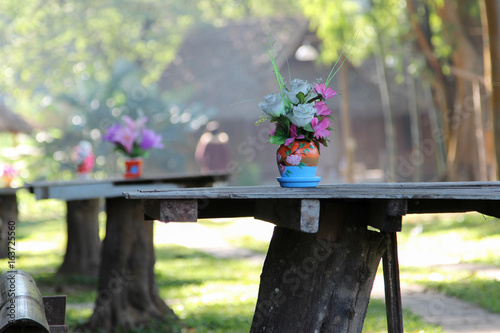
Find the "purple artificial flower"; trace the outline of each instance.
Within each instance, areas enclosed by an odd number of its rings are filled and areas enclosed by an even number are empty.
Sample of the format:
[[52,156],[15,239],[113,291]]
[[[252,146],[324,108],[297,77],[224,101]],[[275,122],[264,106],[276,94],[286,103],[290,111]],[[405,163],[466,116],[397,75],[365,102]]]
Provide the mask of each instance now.
[[291,144],[296,140],[294,139],[302,139],[306,137],[303,135],[297,135],[297,128],[295,125],[291,124],[290,125],[289,130],[290,134],[290,138],[286,139],[285,144],[287,146]]
[[127,116],[122,116],[122,122],[109,127],[103,136],[103,140],[111,142],[116,145],[118,150],[122,150],[127,155],[131,157],[143,156],[146,152],[145,151],[152,148],[163,148],[162,139],[161,135],[157,135],[154,131],[146,128],[145,125],[148,119],[147,117],[141,117],[134,121],[133,119]]
[[269,135],[270,136],[274,136],[276,134],[277,128],[277,123],[275,127],[275,128],[270,130]]
[[136,133],[131,129],[125,126],[120,128],[120,130],[116,132],[115,137],[116,143],[118,143],[123,146],[127,153],[131,154],[134,144],[134,143],[137,137],[137,133]]
[[313,88],[316,92],[317,93],[323,96],[323,98],[328,99],[333,97],[337,95],[337,92],[330,88],[331,87],[326,87],[324,83],[320,84],[318,84],[313,87]]
[[110,126],[107,130],[107,131],[103,136],[103,140],[108,141],[114,143],[116,143],[116,133],[120,130],[121,126],[120,124],[116,124],[112,126]]
[[321,116],[327,116],[331,114],[332,112],[324,101],[316,101],[314,105],[314,107],[316,110],[316,115]]
[[143,129],[142,132],[142,140],[140,144],[140,148],[144,150],[147,150],[151,148],[163,148],[164,146],[162,142],[161,143],[162,137],[163,136],[156,134],[153,130],[147,129]]
[[329,119],[325,118],[320,121],[316,117],[311,121],[311,125],[314,131],[315,131],[314,136],[317,139],[319,139],[327,137],[330,135],[330,131],[327,129],[330,125]]

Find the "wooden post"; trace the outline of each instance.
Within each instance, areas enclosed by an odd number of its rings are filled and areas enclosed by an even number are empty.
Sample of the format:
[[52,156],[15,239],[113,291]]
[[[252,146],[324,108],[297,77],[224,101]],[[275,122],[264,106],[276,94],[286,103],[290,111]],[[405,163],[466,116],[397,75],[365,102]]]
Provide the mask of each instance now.
[[56,296],[46,296],[42,297],[44,305],[46,318],[49,325],[50,333],[66,333],[68,330],[65,319],[66,315],[66,295],[60,295]]
[[322,204],[318,234],[309,234],[279,227],[275,228],[263,269],[257,304],[252,325],[251,332],[301,332],[305,333],[322,332],[361,332],[376,272],[382,256],[386,250],[387,242],[387,234],[368,230],[367,225],[369,208],[366,204],[330,202]]
[[17,198],[15,193],[11,194],[0,195],[0,258],[7,258],[8,252],[8,225],[9,221],[14,221],[16,224],[18,221],[18,213]]
[[401,298],[398,257],[397,252],[397,235],[395,232],[391,232],[387,233],[388,239],[386,252],[383,257],[383,267],[385,291],[386,311],[387,317],[388,333],[404,333],[403,324],[403,319]]
[[99,227],[98,217],[99,209],[99,199],[90,199],[86,200],[73,200],[67,201],[67,246],[64,260],[58,271],[57,275],[80,275],[92,277],[97,277],[100,258],[100,250]]
[[145,221],[141,200],[128,200],[124,198],[107,198],[106,204],[108,216],[105,238],[102,245],[101,263],[99,271],[98,294],[94,312],[85,327],[93,331],[103,330],[107,332],[112,332],[119,328],[126,330],[136,328],[145,324],[150,324],[153,319],[178,323],[178,319],[174,313],[159,297],[154,275],[153,221]]

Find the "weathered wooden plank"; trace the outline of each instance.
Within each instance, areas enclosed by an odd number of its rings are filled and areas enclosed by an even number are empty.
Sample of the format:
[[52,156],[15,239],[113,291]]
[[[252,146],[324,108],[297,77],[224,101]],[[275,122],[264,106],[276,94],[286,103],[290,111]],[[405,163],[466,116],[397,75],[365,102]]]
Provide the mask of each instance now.
[[254,218],[273,223],[278,226],[298,231],[309,233],[314,233],[318,231],[320,211],[320,204],[319,200],[302,199],[289,199],[285,200],[260,200],[256,201]]
[[[161,221],[160,206],[161,201],[159,200],[142,200],[142,203],[144,215],[144,219],[147,220],[156,220]],[[162,222],[166,222],[168,221],[164,221]]]
[[205,186],[210,185],[217,181],[222,181],[227,180],[229,174],[221,174],[217,173],[208,175],[158,175],[133,179],[115,178],[111,178],[99,180],[83,180],[79,179],[67,181],[61,181],[49,182],[45,181],[32,183],[26,186],[35,195],[38,200],[53,198],[67,200],[81,200],[102,197],[123,197],[123,192],[134,192],[139,189],[149,191],[154,191],[159,188],[170,188],[198,186]]
[[38,200],[48,199],[50,198],[68,200],[81,200],[92,199],[102,197],[123,197],[123,192],[132,192],[140,188],[144,190],[155,190],[160,186],[164,188],[173,187],[178,187],[173,184],[130,184],[116,185],[112,183],[90,183],[88,184],[79,184],[55,186],[46,186],[34,187],[33,192]]
[[199,199],[198,202],[198,218],[224,218],[247,217],[254,217],[255,200],[238,200],[229,202],[225,200],[217,200]]
[[368,224],[382,231],[389,232],[394,232],[401,231],[402,227],[402,216],[408,213],[407,200],[386,200],[382,199],[380,200],[373,200],[369,202],[369,206],[370,216]]
[[500,200],[500,182],[465,182],[461,183],[391,183],[322,185],[315,188],[282,188],[278,186],[257,186],[253,187],[243,186],[236,186],[211,188],[169,189],[159,187],[153,191],[144,190],[126,194],[127,198],[140,199],[162,199],[185,198],[208,199],[293,199],[301,198],[306,199],[420,199],[429,199],[442,200],[446,199],[481,200]]
[[49,325],[50,333],[66,333],[68,332],[68,328],[67,325],[51,325],[50,327]]
[[7,258],[9,250],[8,249],[8,235],[9,221],[13,221],[15,224],[18,220],[18,208],[16,192],[14,191],[6,191],[0,191],[0,258]]
[[319,227],[320,207],[320,201],[318,200],[303,199],[301,202],[300,230],[304,232],[313,233],[317,232]]
[[66,295],[57,295],[55,296],[44,296],[42,297],[44,305],[46,318],[48,323],[50,326],[55,325],[65,325],[66,307]]
[[160,221],[171,222],[171,221],[180,222],[196,222],[198,219],[198,204],[197,200],[180,200],[170,201],[166,200],[161,202],[160,207]]
[[157,220],[163,222],[196,222],[198,218],[198,204],[197,200],[143,200],[143,209],[146,220]]

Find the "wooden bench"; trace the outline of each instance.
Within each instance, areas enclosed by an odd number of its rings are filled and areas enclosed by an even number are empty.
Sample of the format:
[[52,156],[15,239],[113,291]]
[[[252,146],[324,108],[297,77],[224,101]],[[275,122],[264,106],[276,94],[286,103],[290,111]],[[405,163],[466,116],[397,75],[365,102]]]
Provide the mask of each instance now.
[[67,225],[67,245],[63,262],[58,270],[58,275],[80,275],[94,277],[98,275],[100,260],[99,220],[98,215],[103,205],[101,198],[111,199],[116,198],[123,199],[122,192],[138,189],[153,189],[159,186],[184,187],[195,186],[203,186],[218,180],[227,180],[228,174],[192,175],[181,175],[163,174],[147,176],[133,179],[126,179],[119,177],[97,180],[91,179],[85,180],[79,179],[67,181],[41,181],[26,185],[26,188],[36,195],[37,200],[52,199],[61,199],[66,201],[67,213],[66,219]]
[[30,333],[66,333],[68,328],[65,323],[66,301],[66,296],[48,296],[42,297],[33,278],[26,272],[19,270],[12,270],[4,273],[0,278],[0,332],[11,333],[23,332]]
[[169,222],[194,222],[201,218],[253,217],[276,224],[262,273],[258,297],[251,332],[361,332],[376,272],[381,258],[383,263],[388,328],[389,332],[403,332],[402,310],[397,249],[396,233],[402,229],[402,217],[407,214],[459,212],[476,211],[500,218],[500,182],[464,182],[460,183],[397,183],[321,185],[316,188],[283,188],[272,186],[175,189],[157,189],[153,191],[138,191],[125,193],[126,198],[142,200],[146,218]]
[[[212,186],[215,182],[226,181],[229,176],[226,172],[209,174],[177,175],[170,174],[152,175],[134,179],[115,178],[100,180],[77,180],[65,182],[39,182],[27,185],[38,199],[61,199],[67,202],[68,243],[64,262],[59,271],[68,274],[91,272],[98,265],[98,273],[93,276],[98,276],[97,298],[93,313],[85,328],[92,331],[111,331],[118,327],[127,329],[134,328],[159,317],[177,319],[173,312],[160,297],[155,282],[154,268],[153,221],[145,221],[141,202],[126,200],[123,196],[123,192],[139,189],[152,190],[160,187],[168,188]],[[98,238],[97,215],[100,197],[105,199],[106,221],[106,235],[101,244]],[[88,262],[91,266],[68,270],[66,264],[75,263]],[[89,253],[97,254],[97,261],[88,261]],[[82,245],[83,241],[89,242]]]

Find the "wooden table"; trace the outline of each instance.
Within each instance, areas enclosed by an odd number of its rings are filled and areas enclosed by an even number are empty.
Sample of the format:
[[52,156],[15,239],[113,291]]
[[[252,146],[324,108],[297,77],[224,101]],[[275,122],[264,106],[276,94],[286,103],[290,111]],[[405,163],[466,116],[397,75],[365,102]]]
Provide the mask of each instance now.
[[[123,196],[123,192],[140,189],[147,190],[158,188],[173,188],[195,186],[210,186],[215,182],[228,180],[228,174],[215,173],[206,175],[160,175],[130,179],[119,178],[102,180],[76,180],[64,182],[37,182],[28,186],[38,199],[61,199],[67,202],[68,241],[65,259],[60,271],[68,264],[71,268],[86,261],[88,269],[98,265],[98,295],[94,312],[87,327],[94,332],[100,329],[110,331],[118,325],[129,328],[134,327],[145,321],[169,315],[173,317],[173,313],[159,297],[154,277],[153,223],[149,220],[145,221],[141,202],[126,200]],[[98,222],[99,198],[104,198],[107,217],[106,234],[99,253]],[[96,255],[99,261],[92,260]]]
[[388,326],[390,332],[403,332],[403,328],[396,233],[402,229],[402,215],[417,213],[435,213],[476,211],[489,215],[500,217],[500,182],[465,182],[461,183],[396,183],[321,185],[316,188],[283,188],[274,186],[142,190],[125,193],[126,198],[142,200],[145,214],[150,218],[162,221],[196,221],[200,218],[237,217],[252,216],[276,225],[262,272],[258,298],[252,325],[251,332],[361,332],[376,272],[381,258],[383,262]]
[[93,277],[97,276],[100,262],[100,248],[98,214],[102,205],[100,198],[123,200],[123,192],[140,189],[145,190],[158,188],[158,186],[181,187],[206,186],[218,180],[228,179],[226,174],[211,174],[209,175],[160,175],[143,177],[135,179],[125,179],[121,177],[109,178],[102,180],[88,180],[78,179],[67,181],[42,181],[33,183],[26,186],[36,196],[37,200],[50,199],[60,199],[66,201],[67,211],[67,245],[64,260],[58,271],[58,275],[83,275]]
[[8,187],[4,188],[0,188],[0,258],[6,258],[8,253],[8,243],[7,239],[8,229],[8,222],[13,221],[17,224],[18,214],[18,210],[16,193],[19,188],[13,188]]

